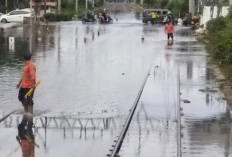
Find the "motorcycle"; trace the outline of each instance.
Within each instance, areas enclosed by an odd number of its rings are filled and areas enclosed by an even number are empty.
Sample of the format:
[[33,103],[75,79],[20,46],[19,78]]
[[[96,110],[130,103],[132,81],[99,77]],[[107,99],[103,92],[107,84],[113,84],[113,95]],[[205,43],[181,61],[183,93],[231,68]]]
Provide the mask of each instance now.
[[97,21],[95,17],[93,16],[90,18],[86,17],[82,18],[82,23],[85,24],[89,24],[87,23],[92,24],[90,23],[94,24],[98,22]]
[[109,24],[113,23],[113,19],[108,15],[107,14],[106,19],[102,18],[103,17],[98,17],[99,20],[98,20],[100,24]]

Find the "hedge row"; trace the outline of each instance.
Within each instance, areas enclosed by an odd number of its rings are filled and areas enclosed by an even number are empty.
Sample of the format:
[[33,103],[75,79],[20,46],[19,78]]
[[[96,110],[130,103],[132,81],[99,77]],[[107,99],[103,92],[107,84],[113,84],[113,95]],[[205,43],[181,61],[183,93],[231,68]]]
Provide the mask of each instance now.
[[213,58],[221,63],[226,64],[232,64],[232,9],[230,9],[228,16],[224,17],[219,17],[212,20],[207,23],[207,28],[206,26],[207,32],[206,38],[209,42],[207,45],[207,47],[209,51]]
[[48,13],[44,15],[44,18],[49,21],[71,21],[73,18],[75,14],[73,13]]

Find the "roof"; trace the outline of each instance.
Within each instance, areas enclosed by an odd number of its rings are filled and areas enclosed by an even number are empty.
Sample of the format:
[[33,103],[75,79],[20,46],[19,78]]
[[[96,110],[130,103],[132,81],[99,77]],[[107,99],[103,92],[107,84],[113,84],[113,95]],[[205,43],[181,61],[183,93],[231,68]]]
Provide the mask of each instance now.
[[169,11],[171,10],[165,9],[145,9],[142,11]]
[[[46,7],[47,6],[51,6],[56,7],[57,3],[58,2],[46,2]],[[38,4],[42,6],[45,5],[45,3],[43,2],[32,2],[32,6],[35,6],[35,4]]]

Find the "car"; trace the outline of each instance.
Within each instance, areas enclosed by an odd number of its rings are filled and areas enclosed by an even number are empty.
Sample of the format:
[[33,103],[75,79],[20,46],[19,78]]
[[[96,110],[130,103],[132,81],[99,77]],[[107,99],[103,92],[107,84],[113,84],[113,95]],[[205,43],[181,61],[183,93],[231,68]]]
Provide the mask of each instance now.
[[32,11],[31,13],[30,9],[26,8],[24,9],[20,9],[14,10],[6,14],[1,15],[0,18],[0,22],[6,23],[9,22],[20,22],[22,23],[24,19],[24,17],[29,17],[34,16],[34,12]]
[[[153,24],[156,23],[166,23],[168,19],[172,20],[173,24],[176,25],[177,23],[177,19],[173,14],[172,12],[167,9],[146,9],[143,11],[142,18],[142,22],[146,24],[149,22]],[[152,14],[150,13],[155,12],[157,13],[157,16],[156,21],[153,17],[152,19]]]

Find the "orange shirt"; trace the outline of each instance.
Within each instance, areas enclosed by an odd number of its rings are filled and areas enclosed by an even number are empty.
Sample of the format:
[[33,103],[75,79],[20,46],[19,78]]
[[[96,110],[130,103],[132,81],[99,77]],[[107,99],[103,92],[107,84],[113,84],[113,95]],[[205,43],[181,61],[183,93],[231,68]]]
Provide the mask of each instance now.
[[32,88],[33,84],[33,81],[37,80],[36,79],[36,70],[35,66],[31,60],[28,61],[27,60],[23,69],[22,82],[22,88]]
[[165,27],[165,32],[169,34],[174,32],[174,28],[172,23],[168,24],[166,24]]

